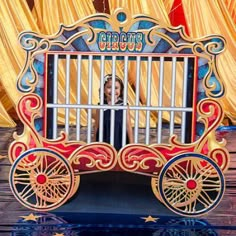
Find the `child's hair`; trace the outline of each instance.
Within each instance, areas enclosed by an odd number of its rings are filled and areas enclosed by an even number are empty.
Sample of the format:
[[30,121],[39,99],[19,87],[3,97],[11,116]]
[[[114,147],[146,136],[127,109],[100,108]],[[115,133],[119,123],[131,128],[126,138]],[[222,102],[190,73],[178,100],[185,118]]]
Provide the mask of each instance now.
[[[116,75],[115,76],[115,81],[117,81],[120,85],[120,94],[119,98],[123,99],[123,95],[124,85],[122,80]],[[107,74],[106,76],[105,74],[104,81],[104,88],[105,86],[108,81],[112,80],[112,74]],[[104,94],[104,99],[106,99],[105,96]]]

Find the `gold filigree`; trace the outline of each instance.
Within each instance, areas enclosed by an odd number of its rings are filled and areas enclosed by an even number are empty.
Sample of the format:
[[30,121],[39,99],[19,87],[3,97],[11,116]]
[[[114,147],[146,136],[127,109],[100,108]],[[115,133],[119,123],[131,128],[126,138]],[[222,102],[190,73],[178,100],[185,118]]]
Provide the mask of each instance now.
[[71,164],[71,165],[80,166],[80,168],[76,168],[80,170],[80,174],[83,170],[91,170],[93,169],[101,171],[106,171],[110,170],[114,168],[117,162],[117,153],[115,149],[110,145],[106,143],[91,143],[93,144],[88,144],[84,146],[82,146],[77,149],[70,155],[69,160]]
[[35,126],[34,122],[36,118],[40,118],[42,116],[41,112],[42,106],[43,103],[41,98],[38,95],[34,94],[26,94],[19,100],[17,108],[17,113],[21,121],[24,125],[24,129],[22,133],[22,134],[19,135],[15,132],[13,135],[15,141],[11,143],[9,150],[8,149],[8,154],[10,162],[13,163],[16,158],[22,153],[27,150],[33,147],[43,147],[42,138],[38,133],[35,128]]
[[125,147],[119,152],[118,156],[118,161],[119,165],[123,170],[131,172],[135,172],[139,170],[146,172],[154,172],[159,171],[166,161],[162,153],[148,145],[136,144],[132,144],[134,145],[129,145]]
[[[223,111],[222,106],[221,106],[219,101],[214,100],[216,99],[211,99],[207,98],[209,99],[204,99],[199,102],[197,106],[197,110],[199,115],[198,122],[203,123],[205,128],[203,135],[199,138],[198,145],[196,145],[195,150],[197,152],[201,152],[208,139],[209,135],[213,134],[214,137],[215,135],[215,131],[223,119]],[[225,143],[220,142],[218,143],[220,146],[225,145]]]
[[[224,91],[223,83],[220,81],[216,67],[216,56],[224,50],[225,40],[222,36],[216,35],[211,35],[206,37],[195,39],[189,38],[185,32],[182,26],[176,27],[172,27],[162,22],[147,15],[131,15],[128,9],[117,8],[112,15],[102,14],[101,13],[89,16],[68,26],[61,24],[59,30],[56,34],[48,36],[39,34],[34,32],[27,31],[20,33],[19,40],[23,48],[27,53],[26,62],[18,80],[18,87],[21,91],[28,92],[33,92],[38,82],[38,76],[33,65],[36,55],[50,51],[53,46],[58,46],[65,50],[69,46],[78,38],[86,36],[86,41],[87,45],[91,45],[97,43],[97,39],[98,33],[102,31],[127,32],[131,30],[133,25],[143,21],[147,21],[153,25],[150,29],[141,28],[134,31],[135,32],[142,32],[145,36],[145,40],[146,44],[153,46],[157,44],[156,38],[164,40],[170,44],[172,48],[179,52],[183,49],[190,48],[195,55],[208,60],[209,70],[208,76],[204,76],[203,83],[206,89],[207,96],[216,97],[223,95]],[[214,90],[216,85],[212,85],[209,81],[211,72],[218,79],[222,88],[217,94]],[[93,27],[89,22],[100,21],[110,26],[106,28],[97,26]],[[25,81],[26,88],[21,84],[25,74],[28,70],[31,72],[32,76]],[[61,35],[66,31],[75,31],[66,41]],[[126,19],[118,21],[118,14],[125,14]],[[180,40],[175,41],[167,32],[178,36]]]

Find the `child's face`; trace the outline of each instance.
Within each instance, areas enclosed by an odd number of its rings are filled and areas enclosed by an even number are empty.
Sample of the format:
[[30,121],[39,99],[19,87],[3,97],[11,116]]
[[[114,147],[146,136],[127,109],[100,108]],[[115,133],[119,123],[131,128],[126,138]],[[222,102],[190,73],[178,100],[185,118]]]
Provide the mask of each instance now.
[[[112,91],[112,80],[108,80],[106,84],[105,85],[104,89],[104,93],[106,97],[107,101],[111,101]],[[115,83],[115,99],[116,99],[120,96],[121,90],[121,86],[119,82],[117,80]]]

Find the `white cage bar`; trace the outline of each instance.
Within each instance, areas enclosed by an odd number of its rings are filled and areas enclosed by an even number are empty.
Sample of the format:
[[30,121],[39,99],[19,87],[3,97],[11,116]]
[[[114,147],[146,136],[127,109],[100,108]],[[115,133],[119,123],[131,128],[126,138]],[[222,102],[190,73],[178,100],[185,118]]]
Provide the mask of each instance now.
[[[101,70],[100,73],[100,105],[104,105],[104,67],[105,57],[106,56],[102,55],[100,61]],[[99,141],[102,142],[103,138],[103,128],[104,114],[104,110],[102,109],[100,109],[99,114]],[[94,135],[96,135],[95,133]]]
[[[128,102],[128,56],[125,56],[124,61],[124,86],[123,101],[124,107],[127,106]],[[127,122],[127,111],[125,108],[123,111],[123,117],[122,134],[122,146],[125,146],[127,140],[126,139]]]
[[[158,103],[159,107],[162,107],[163,101],[163,93],[164,77],[164,56],[160,57],[160,62],[159,71],[160,75],[159,86],[159,92]],[[159,109],[158,112],[158,119],[157,136],[157,142],[159,145],[162,141],[162,110]]]
[[[55,104],[55,106],[58,102],[58,54],[55,54],[54,57],[54,73],[53,80],[53,104]],[[53,125],[52,134],[52,138],[55,139],[57,138],[57,132],[58,114],[58,109],[59,108],[55,107],[53,109]]]
[[92,111],[91,107],[92,103],[92,92],[93,72],[92,68],[93,64],[93,55],[89,55],[89,64],[88,69],[89,73],[88,86],[88,102],[89,108],[88,106],[87,123],[87,143],[89,143],[91,142],[92,130]]
[[[79,55],[77,57],[77,104],[80,104],[81,102],[81,63],[82,57],[83,56]],[[81,115],[81,109],[76,109],[76,140],[80,140],[80,131]]]
[[[147,100],[146,104],[148,108],[149,107],[151,106],[151,89],[152,73],[152,57],[149,56],[148,59],[147,64],[148,62],[147,79],[147,87],[146,94]],[[146,144],[149,144],[150,140],[150,110],[147,110],[146,113]]]
[[[188,74],[188,59],[186,56],[184,59],[184,72],[183,77],[184,75],[183,84],[183,91],[182,98],[183,108],[186,108],[187,104],[186,97],[187,99],[187,90]],[[184,143],[185,141],[186,125],[186,112],[184,111],[182,111],[181,128],[181,142]]]
[[[66,57],[66,82],[65,97],[65,101],[66,105],[69,105],[70,103],[70,54],[67,54]],[[69,118],[70,113],[70,109],[67,107],[65,107],[65,131],[69,136],[69,126],[70,116]]]
[[[141,58],[142,57],[138,56],[136,58],[136,87],[135,102],[135,106],[139,107],[139,103],[140,97],[139,98],[140,91],[140,68]],[[135,110],[135,117],[134,134],[134,143],[138,143],[138,139],[139,123],[139,110],[137,110],[139,109]]]
[[115,123],[115,112],[114,108],[115,104],[115,91],[116,75],[116,56],[112,56],[112,91],[111,96],[112,94],[111,101],[112,110],[111,108],[110,126],[110,144],[113,145],[114,145],[114,139]]
[[[172,72],[171,89],[171,108],[174,108],[175,106],[175,99],[176,83],[176,57],[173,57],[172,60]],[[171,110],[170,115],[170,136],[174,134],[174,117],[175,119],[174,114],[174,110]]]

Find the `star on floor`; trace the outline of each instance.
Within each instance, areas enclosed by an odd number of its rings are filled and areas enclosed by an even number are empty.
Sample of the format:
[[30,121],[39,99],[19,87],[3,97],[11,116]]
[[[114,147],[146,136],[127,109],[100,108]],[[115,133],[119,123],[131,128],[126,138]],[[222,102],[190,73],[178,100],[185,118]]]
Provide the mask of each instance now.
[[142,217],[140,218],[145,220],[145,224],[147,222],[158,222],[156,221],[160,218],[155,218],[149,215],[148,217]]
[[39,217],[40,219],[40,216],[37,216],[31,213],[32,214],[30,214],[27,216],[19,216],[25,220],[23,221],[35,221],[36,222]]

